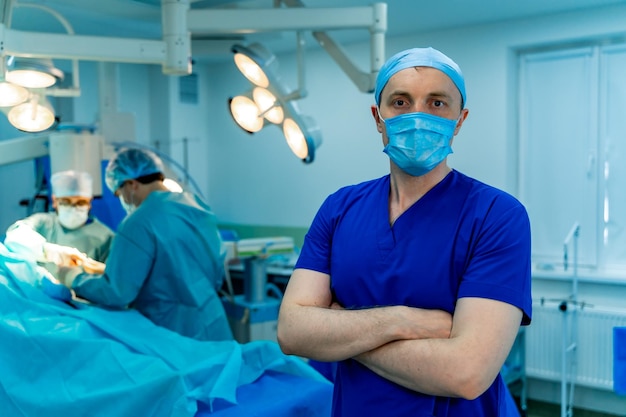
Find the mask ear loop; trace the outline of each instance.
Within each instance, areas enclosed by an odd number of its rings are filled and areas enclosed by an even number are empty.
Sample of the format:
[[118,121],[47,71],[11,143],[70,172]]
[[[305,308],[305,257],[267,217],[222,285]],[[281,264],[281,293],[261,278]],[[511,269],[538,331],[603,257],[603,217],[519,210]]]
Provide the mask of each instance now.
[[376,106],[378,116],[380,120],[384,125],[385,123],[385,119],[382,117],[379,105]]
[[461,110],[461,113],[457,119],[456,118],[454,132],[456,132],[456,130],[457,130],[459,126],[458,125],[461,119],[463,114]]

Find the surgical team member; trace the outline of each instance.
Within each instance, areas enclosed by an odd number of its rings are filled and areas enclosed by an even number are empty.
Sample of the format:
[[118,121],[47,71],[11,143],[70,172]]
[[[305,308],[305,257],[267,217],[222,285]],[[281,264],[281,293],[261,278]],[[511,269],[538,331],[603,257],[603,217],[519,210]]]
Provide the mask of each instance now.
[[28,255],[44,265],[53,275],[57,274],[58,266],[70,266],[78,262],[86,261],[86,257],[99,262],[106,262],[115,233],[90,213],[93,196],[93,180],[89,173],[80,171],[68,170],[55,173],[51,176],[52,204],[55,211],[48,213],[36,213],[15,223],[8,228],[4,244],[13,251]]
[[76,268],[67,270],[61,281],[75,291],[76,295],[97,304],[117,308],[133,307],[156,324],[192,338],[203,340],[232,340],[233,338],[225,313],[217,292],[223,273],[223,262],[221,258],[221,242],[215,216],[208,205],[197,196],[187,192],[170,192],[163,183],[164,178],[162,162],[154,153],[141,149],[127,148],[119,151],[108,163],[105,177],[108,188],[119,197],[128,214],[119,226],[104,273],[100,275],[93,275]]
[[468,116],[465,80],[457,63],[433,48],[416,48],[400,52],[388,60],[379,71],[371,112],[390,162],[390,175],[342,188],[327,198],[313,220],[281,305],[277,334],[283,352],[325,361],[338,361],[333,400],[333,416],[518,416],[518,411],[499,372],[514,342],[520,325],[531,323],[530,228],[526,210],[514,197],[450,168],[446,161],[453,139]]

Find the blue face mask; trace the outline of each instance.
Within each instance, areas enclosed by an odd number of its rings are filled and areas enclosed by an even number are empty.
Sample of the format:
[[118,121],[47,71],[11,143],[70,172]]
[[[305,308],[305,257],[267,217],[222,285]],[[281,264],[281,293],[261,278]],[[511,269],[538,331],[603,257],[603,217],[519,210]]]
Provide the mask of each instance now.
[[403,114],[386,120],[381,119],[385,124],[387,136],[389,141],[384,151],[396,165],[406,173],[413,176],[420,176],[429,172],[446,158],[452,152],[450,141],[453,136],[458,121],[444,118],[425,113],[416,112]]

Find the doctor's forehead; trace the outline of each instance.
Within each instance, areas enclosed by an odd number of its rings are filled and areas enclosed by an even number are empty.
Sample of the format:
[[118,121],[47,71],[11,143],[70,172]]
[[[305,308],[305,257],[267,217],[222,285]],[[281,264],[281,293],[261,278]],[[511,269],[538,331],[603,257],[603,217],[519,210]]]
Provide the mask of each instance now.
[[392,76],[382,91],[382,97],[388,97],[392,95],[417,93],[433,95],[444,95],[460,102],[461,95],[453,81],[444,73],[437,69],[429,67],[411,67],[399,71]]

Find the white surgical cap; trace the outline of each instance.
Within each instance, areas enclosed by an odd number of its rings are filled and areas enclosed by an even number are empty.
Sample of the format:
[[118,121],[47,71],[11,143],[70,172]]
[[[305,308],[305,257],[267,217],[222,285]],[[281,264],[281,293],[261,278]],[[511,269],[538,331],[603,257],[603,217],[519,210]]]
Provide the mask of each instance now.
[[164,169],[161,159],[151,151],[137,148],[126,148],[119,151],[109,162],[106,169],[105,180],[108,188],[114,193],[120,188],[125,181],[132,180],[145,176],[158,173],[163,173]]
[[93,182],[91,175],[86,172],[68,170],[55,173],[51,177],[52,194],[56,197],[83,197],[92,198],[93,194],[92,186]]
[[450,78],[458,89],[462,96],[463,106],[465,106],[467,102],[464,77],[458,65],[452,60],[444,54],[431,47],[426,48],[414,48],[403,51],[396,54],[388,60],[381,68],[377,77],[375,92],[375,96],[376,104],[379,105],[381,93],[386,84],[392,76],[403,69],[415,67],[430,67],[440,70]]

